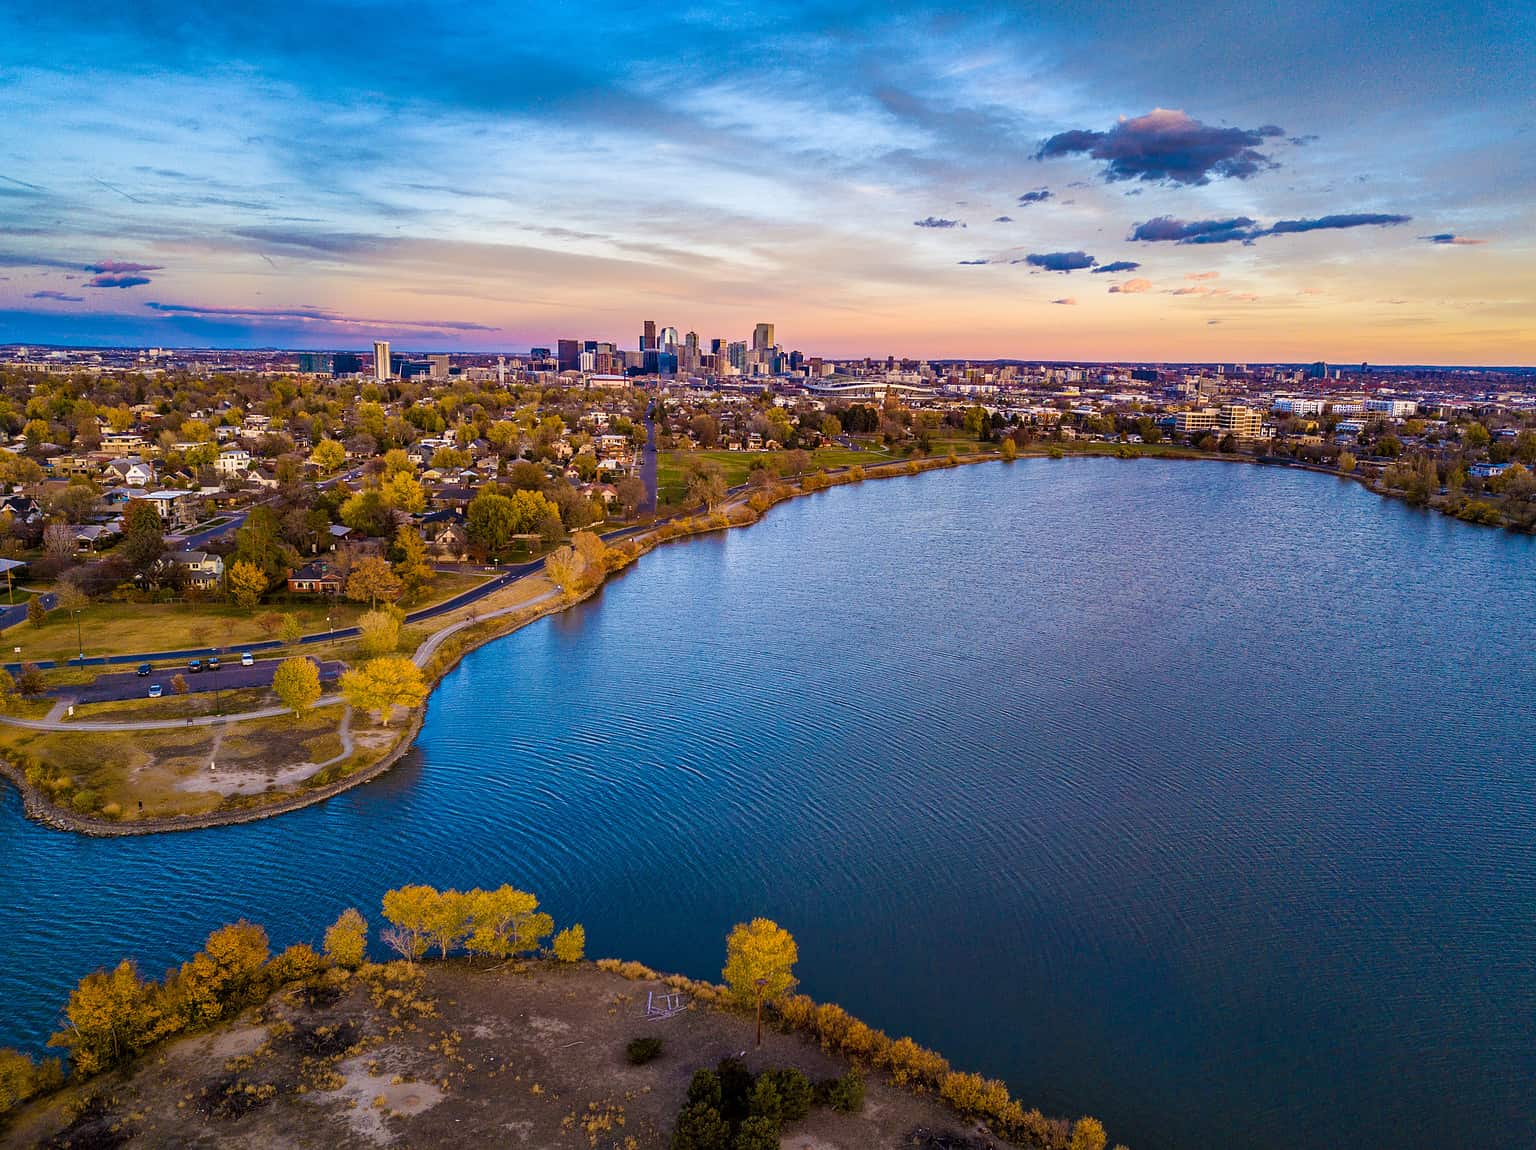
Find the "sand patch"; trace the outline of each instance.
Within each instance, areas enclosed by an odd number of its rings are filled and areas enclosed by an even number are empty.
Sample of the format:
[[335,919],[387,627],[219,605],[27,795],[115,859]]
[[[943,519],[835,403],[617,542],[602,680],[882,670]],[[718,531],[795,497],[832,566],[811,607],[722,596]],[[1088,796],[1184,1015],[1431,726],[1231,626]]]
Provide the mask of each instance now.
[[338,1090],[317,1093],[311,1096],[313,1103],[337,1105],[338,1115],[354,1133],[379,1145],[392,1144],[399,1136],[387,1127],[390,1117],[412,1117],[425,1112],[443,1100],[444,1092],[433,1083],[412,1081],[394,1082],[399,1074],[387,1070],[378,1074],[369,1073],[368,1067],[375,1059],[359,1056],[340,1063],[335,1069],[346,1080]]

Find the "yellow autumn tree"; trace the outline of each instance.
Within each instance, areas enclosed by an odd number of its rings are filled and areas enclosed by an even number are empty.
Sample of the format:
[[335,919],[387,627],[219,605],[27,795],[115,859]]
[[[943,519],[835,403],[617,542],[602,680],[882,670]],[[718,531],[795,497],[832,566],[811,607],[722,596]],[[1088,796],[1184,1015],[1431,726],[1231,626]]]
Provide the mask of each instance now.
[[425,700],[429,690],[422,671],[410,658],[398,654],[373,659],[359,667],[342,673],[339,684],[342,693],[350,705],[360,710],[379,712],[383,724],[387,726],[394,707],[416,707]]
[[381,932],[381,938],[389,947],[408,961],[413,963],[425,954],[429,944],[428,935],[431,918],[436,909],[440,896],[436,889],[422,884],[413,884],[387,891],[383,896],[382,909],[385,919],[392,925]]
[[163,1031],[164,1009],[159,987],[141,979],[135,965],[126,959],[111,971],[101,970],[85,976],[71,994],[65,1012],[68,1025],[49,1039],[49,1045],[67,1049],[74,1072],[83,1078],[109,1068],[145,1046]]
[[575,963],[581,961],[585,952],[585,932],[582,924],[575,924],[557,933],[553,939],[552,950],[556,959],[563,963]]
[[798,984],[791,971],[798,958],[797,946],[791,934],[769,919],[759,917],[735,926],[727,938],[727,957],[723,975],[734,999],[741,1005],[750,1005],[757,1000],[758,980],[763,980],[762,1001],[773,1001],[789,993]]
[[544,939],[552,933],[554,924],[551,916],[538,910],[538,898],[534,895],[507,885],[491,890],[470,891],[472,902],[469,934],[464,945],[468,953],[497,958],[508,958],[518,954],[538,949]]
[[366,954],[367,932],[367,922],[360,912],[354,908],[347,908],[327,930],[324,937],[324,952],[327,958],[338,966],[353,969],[362,964]]

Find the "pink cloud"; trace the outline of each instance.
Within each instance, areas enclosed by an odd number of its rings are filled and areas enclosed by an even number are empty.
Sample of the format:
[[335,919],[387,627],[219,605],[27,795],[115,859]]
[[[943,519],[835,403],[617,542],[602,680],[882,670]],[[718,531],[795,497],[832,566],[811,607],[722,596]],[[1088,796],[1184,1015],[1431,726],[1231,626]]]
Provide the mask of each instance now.
[[1108,290],[1111,294],[1137,294],[1150,291],[1153,285],[1149,280],[1142,278],[1133,278],[1123,283],[1111,286]]

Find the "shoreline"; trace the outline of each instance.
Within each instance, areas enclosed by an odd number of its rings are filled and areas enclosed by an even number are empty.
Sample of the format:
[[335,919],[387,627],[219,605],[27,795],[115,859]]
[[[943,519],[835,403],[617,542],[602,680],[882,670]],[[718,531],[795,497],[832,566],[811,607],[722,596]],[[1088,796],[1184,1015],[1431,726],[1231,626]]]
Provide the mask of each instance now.
[[[295,812],[325,801],[383,775],[413,749],[426,716],[432,691],[468,654],[545,617],[575,606],[596,594],[610,577],[665,543],[718,531],[749,527],[762,519],[773,505],[851,483],[921,474],[929,471],[990,462],[1013,462],[998,452],[960,456],[895,459],[861,467],[861,478],[851,478],[852,466],[818,473],[827,482],[806,489],[804,475],[796,486],[780,484],[761,511],[749,506],[751,499],[772,489],[734,488],[720,510],[673,514],[623,540],[635,547],[634,553],[580,593],[561,592],[523,616],[516,610],[504,617],[511,624],[502,628],[494,618],[476,620],[445,631],[442,639],[486,625],[487,630],[441,656],[441,639],[424,666],[431,683],[427,701],[411,713],[401,738],[377,762],[317,788],[251,808],[217,811],[195,816],[154,817],[126,822],[76,815],[50,803],[15,764],[0,754],[0,775],[15,787],[22,799],[24,817],[52,829],[101,839],[213,829],[244,824]],[[1356,482],[1385,500],[1408,501],[1377,488],[1367,476],[1275,457],[1210,454],[1179,449],[1121,457],[1110,451],[1064,451],[1058,456],[1033,446],[1020,450],[1015,460],[1090,458],[1130,461],[1219,462],[1307,471]],[[730,512],[747,510],[749,517],[733,522]],[[1454,519],[1440,508],[1423,507]]]

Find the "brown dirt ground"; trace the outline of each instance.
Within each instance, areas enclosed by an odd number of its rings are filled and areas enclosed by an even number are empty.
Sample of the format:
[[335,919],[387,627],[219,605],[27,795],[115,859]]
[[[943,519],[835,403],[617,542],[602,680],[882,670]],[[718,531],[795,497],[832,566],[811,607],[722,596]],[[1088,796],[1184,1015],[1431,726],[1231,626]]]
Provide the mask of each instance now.
[[[753,1048],[753,1020],[698,1004],[663,1022],[644,1019],[647,990],[667,990],[662,982],[632,981],[585,964],[565,967],[542,963],[488,970],[457,961],[422,966],[398,979],[379,967],[332,985],[290,988],[220,1028],[166,1044],[124,1070],[64,1091],[23,1110],[0,1136],[0,1146],[329,1148],[419,1147],[665,1148],[693,1071],[740,1053],[751,1070],[796,1065],[814,1080],[842,1074],[847,1065],[803,1037],[767,1031],[761,1051]],[[871,1077],[862,1113],[848,1116],[820,1107],[784,1129],[782,1150],[858,1150],[935,1145],[915,1132],[942,1133],[948,1146],[984,1148],[994,1143],[935,1101],[899,1090]],[[629,1066],[623,1049],[629,1040],[646,1034],[663,1038],[663,1055],[642,1067]]]

